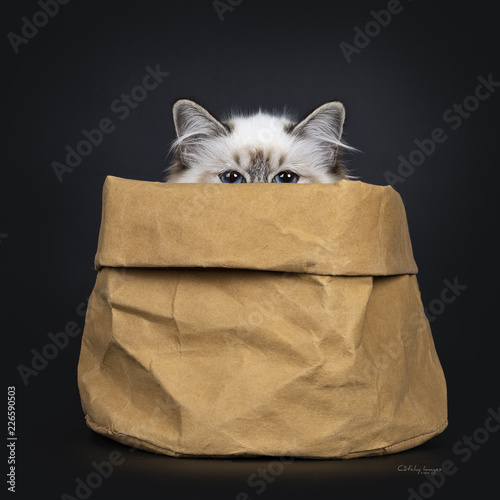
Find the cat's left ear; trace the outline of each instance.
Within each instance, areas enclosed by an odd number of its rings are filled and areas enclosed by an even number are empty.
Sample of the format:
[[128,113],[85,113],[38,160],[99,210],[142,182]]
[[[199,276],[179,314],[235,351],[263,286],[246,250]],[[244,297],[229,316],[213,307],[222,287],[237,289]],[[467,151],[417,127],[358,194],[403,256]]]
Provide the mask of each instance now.
[[303,120],[294,127],[293,132],[296,136],[309,138],[322,144],[329,143],[333,146],[343,146],[341,139],[345,117],[345,109],[342,103],[335,101],[324,104],[315,110]]
[[181,99],[176,101],[173,107],[173,115],[176,132],[179,139],[196,137],[211,137],[226,134],[227,130],[222,123],[215,118],[206,110],[198,104],[192,101],[185,99]]

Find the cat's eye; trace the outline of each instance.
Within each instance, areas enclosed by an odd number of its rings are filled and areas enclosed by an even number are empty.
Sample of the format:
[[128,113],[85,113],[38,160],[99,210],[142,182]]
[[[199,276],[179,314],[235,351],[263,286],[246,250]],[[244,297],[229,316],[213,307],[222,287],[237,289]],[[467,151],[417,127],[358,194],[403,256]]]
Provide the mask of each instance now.
[[272,182],[279,183],[297,183],[299,179],[299,176],[293,172],[289,171],[285,171],[278,174],[273,178]]
[[242,174],[236,171],[232,170],[233,171],[227,171],[223,173],[219,176],[220,180],[224,183],[245,183],[246,181]]

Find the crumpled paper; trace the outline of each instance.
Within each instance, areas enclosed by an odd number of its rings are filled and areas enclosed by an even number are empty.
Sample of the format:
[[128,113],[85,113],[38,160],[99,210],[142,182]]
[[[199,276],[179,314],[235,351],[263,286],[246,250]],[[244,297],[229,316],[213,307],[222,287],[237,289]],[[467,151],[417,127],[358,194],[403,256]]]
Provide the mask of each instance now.
[[423,311],[403,204],[394,189],[345,180],[335,184],[297,185],[257,184],[233,185],[156,183],[107,177],[104,188],[102,220],[95,263],[98,275],[88,306],[78,369],[78,384],[88,427],[122,443],[173,456],[289,456],[315,458],[345,458],[392,453],[414,447],[443,431],[447,424],[446,384],[427,320]]

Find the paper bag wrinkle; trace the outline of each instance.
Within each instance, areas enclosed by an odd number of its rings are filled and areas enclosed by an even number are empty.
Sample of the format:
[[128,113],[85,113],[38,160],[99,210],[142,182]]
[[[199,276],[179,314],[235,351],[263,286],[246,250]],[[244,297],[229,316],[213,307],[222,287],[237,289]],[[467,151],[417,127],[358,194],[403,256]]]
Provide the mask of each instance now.
[[[325,245],[324,239],[317,236],[305,230],[294,228],[286,227],[281,224],[279,220],[274,223],[284,247],[292,248],[300,243],[314,250],[314,253],[319,254],[322,250],[326,256],[331,254],[331,249]],[[308,267],[314,267],[314,264],[310,263],[305,265]]]
[[385,229],[383,222],[382,216],[382,212],[383,200],[386,198],[383,196],[380,200],[379,205],[377,225],[375,226],[378,228],[378,232],[376,241],[377,243],[378,259],[380,263],[384,262],[384,258],[381,245],[382,239],[383,237],[382,230]]
[[[169,390],[169,388],[157,375],[155,369],[151,370],[151,366],[147,366],[145,362],[139,355],[135,355],[128,350],[124,345],[115,340],[110,346],[109,352],[111,356],[116,356],[116,349],[125,356],[121,358],[119,371],[115,374],[107,371],[108,381],[113,381],[113,390],[122,387],[128,395],[128,401],[126,406],[120,408],[120,412],[127,412],[129,407],[134,414],[138,415],[144,411],[143,405],[136,402],[138,398],[142,399],[144,396],[143,390],[137,390],[138,385],[137,374],[132,375],[132,372],[135,367],[148,376],[149,382],[149,392],[162,395],[161,397],[156,396],[151,400],[152,406],[150,409],[155,413],[158,408],[158,403],[162,400],[168,400],[174,403],[169,405],[169,411],[168,415],[170,424],[175,423],[178,434],[182,434],[182,411],[189,411],[189,408],[179,402]],[[106,396],[111,397],[113,393],[110,390]],[[125,376],[126,382],[119,378]],[[106,359],[102,365],[106,367]],[[141,421],[145,418],[141,416]]]
[[[159,212],[161,210],[158,205],[154,205],[154,211],[152,217],[154,222],[153,237],[159,241],[168,241],[168,236],[167,232],[165,228],[165,224]],[[180,229],[179,239],[182,239],[182,226],[178,229]]]
[[177,318],[175,312],[175,301],[177,294],[178,287],[181,280],[181,276],[179,276],[172,295],[171,309],[172,313],[172,319],[174,323],[175,327],[175,337],[177,344],[178,351],[181,355],[183,350],[182,342],[182,338]]
[[167,321],[176,320],[172,317],[170,317],[152,313],[152,312],[127,304],[122,303],[115,299],[108,299],[108,303],[111,309],[133,316],[137,316],[142,318],[146,321],[148,321],[152,323],[163,324]]

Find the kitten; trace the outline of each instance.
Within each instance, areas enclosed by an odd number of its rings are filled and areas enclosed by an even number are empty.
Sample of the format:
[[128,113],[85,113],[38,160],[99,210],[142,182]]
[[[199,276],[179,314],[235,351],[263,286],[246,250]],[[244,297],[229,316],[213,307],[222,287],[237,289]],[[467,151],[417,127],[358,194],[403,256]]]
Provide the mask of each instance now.
[[298,124],[286,114],[278,115],[261,112],[246,116],[233,115],[222,121],[217,120],[201,106],[192,101],[181,99],[173,105],[173,116],[177,137],[172,146],[173,161],[167,168],[167,182],[184,183],[236,183],[259,182],[298,183],[334,183],[349,176],[341,161],[342,149],[355,149],[346,145],[341,139],[345,113],[344,106],[339,102],[329,102],[319,107]]

